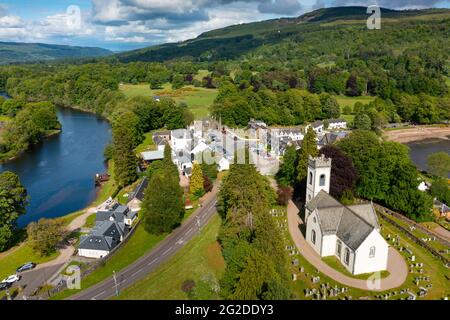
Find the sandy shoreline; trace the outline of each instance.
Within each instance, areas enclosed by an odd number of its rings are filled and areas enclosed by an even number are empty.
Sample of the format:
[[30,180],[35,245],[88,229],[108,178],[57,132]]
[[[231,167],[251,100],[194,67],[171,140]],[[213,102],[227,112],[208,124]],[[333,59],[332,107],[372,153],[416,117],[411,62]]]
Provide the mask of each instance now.
[[393,141],[401,143],[407,143],[429,139],[450,140],[450,127],[432,127],[418,126],[413,128],[385,131],[383,132],[383,136],[389,141]]

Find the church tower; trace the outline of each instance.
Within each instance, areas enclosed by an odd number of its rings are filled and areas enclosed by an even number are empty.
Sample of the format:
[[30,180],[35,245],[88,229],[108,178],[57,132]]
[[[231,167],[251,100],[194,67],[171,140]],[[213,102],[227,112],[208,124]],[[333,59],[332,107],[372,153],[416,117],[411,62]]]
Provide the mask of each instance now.
[[309,155],[308,166],[307,180],[306,195],[306,205],[322,190],[329,193],[330,189],[331,163],[332,159],[327,158],[323,155],[320,157],[314,158]]

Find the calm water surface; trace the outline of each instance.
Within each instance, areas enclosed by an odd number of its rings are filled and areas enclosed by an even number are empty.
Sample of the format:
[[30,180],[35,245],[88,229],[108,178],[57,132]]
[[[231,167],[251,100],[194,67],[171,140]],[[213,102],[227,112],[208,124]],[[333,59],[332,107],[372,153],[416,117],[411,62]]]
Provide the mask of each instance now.
[[[428,170],[427,163],[427,158],[430,154],[444,151],[450,154],[450,140],[445,140],[433,139],[431,140],[426,140],[410,143],[408,145],[410,148],[410,152],[411,158],[416,165],[420,170]],[[449,177],[450,179],[450,172]]]
[[92,114],[66,108],[58,108],[58,117],[62,127],[62,131],[60,135],[52,137],[33,147],[19,158],[0,166],[0,172],[7,170],[14,172],[19,175],[22,183],[26,188],[30,196],[30,204],[25,215],[19,218],[19,225],[24,226],[30,222],[45,217],[51,218],[61,216],[82,209],[96,198],[96,189],[94,185],[94,178],[95,174],[106,170],[103,153],[105,147],[111,139],[111,129],[108,122]]

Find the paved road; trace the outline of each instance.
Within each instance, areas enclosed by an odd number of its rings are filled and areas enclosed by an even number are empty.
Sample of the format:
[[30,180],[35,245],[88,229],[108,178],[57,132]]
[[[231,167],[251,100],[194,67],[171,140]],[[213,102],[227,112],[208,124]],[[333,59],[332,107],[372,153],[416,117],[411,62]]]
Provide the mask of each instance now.
[[[200,228],[206,225],[210,219],[216,212],[217,195],[217,188],[215,185],[214,189],[204,201],[202,206],[178,228],[173,231],[169,236],[147,254],[121,271],[117,273],[116,277],[118,285],[119,292],[124,289],[141,280],[176,253],[191,239],[199,232]],[[110,298],[114,296],[116,291],[114,280],[112,276],[100,283],[68,298],[70,300],[102,300]]]
[[302,220],[298,215],[299,209],[291,200],[288,205],[288,221],[289,231],[296,246],[302,255],[316,268],[321,272],[338,282],[347,286],[370,291],[384,291],[399,287],[405,282],[408,275],[408,268],[405,261],[395,248],[389,246],[388,261],[387,269],[390,274],[381,280],[377,288],[369,287],[367,281],[347,276],[331,267],[322,260],[321,258],[307,242],[300,230],[299,226],[303,224]]

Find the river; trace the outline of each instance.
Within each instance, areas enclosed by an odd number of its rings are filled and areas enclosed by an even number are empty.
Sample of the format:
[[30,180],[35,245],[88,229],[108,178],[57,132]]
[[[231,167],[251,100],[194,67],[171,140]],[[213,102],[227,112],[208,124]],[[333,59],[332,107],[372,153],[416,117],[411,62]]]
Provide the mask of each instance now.
[[[450,140],[434,139],[425,140],[414,142],[408,143],[410,150],[410,154],[411,158],[417,167],[421,170],[427,170],[427,158],[430,154],[444,151],[450,154]],[[450,172],[448,176],[450,179]]]
[[3,165],[0,165],[0,172],[7,170],[17,173],[22,183],[26,188],[30,197],[30,202],[27,208],[27,213],[19,218],[18,223],[20,227],[44,217],[50,218],[59,217],[84,208],[95,199],[97,191],[94,184],[94,178],[95,174],[106,170],[103,153],[105,147],[111,139],[111,127],[107,121],[89,113],[66,108],[58,108],[58,117],[62,127],[61,134],[49,138],[34,146],[20,157]]

